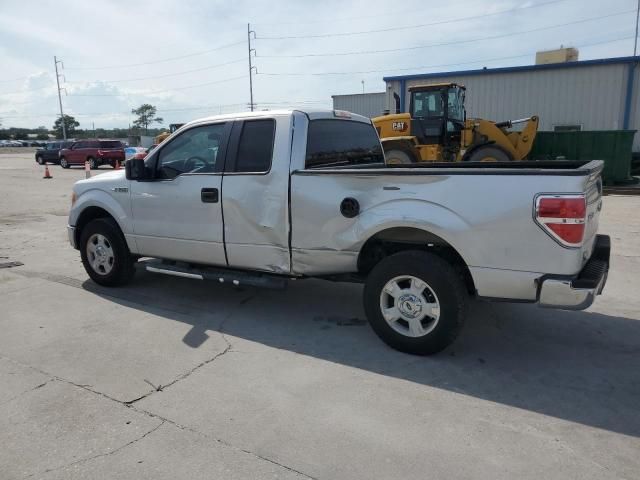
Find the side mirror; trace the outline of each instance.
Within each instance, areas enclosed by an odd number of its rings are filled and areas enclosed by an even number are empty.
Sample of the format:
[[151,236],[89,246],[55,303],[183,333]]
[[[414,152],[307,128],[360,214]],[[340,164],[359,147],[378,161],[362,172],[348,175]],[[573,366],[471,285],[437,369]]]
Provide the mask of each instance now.
[[145,164],[144,159],[131,158],[125,162],[125,173],[126,179],[131,180],[143,180],[147,178]]

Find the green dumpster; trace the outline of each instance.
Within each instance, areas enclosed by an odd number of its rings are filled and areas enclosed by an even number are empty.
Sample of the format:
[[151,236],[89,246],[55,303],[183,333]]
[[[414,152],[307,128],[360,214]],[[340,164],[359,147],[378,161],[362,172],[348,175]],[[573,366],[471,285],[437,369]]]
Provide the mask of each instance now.
[[563,157],[568,160],[604,160],[605,164],[603,175],[604,182],[608,184],[627,181],[630,177],[630,172],[632,153],[632,147],[635,130],[611,130],[607,131],[566,131],[562,132],[544,131],[538,132],[528,159],[537,160],[548,160]]

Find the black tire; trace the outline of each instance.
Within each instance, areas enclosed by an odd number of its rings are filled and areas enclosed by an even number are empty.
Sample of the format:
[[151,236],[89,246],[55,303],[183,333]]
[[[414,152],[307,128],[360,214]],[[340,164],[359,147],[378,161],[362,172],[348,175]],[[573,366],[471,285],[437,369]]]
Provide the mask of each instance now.
[[64,156],[60,158],[60,166],[65,169],[71,168],[70,167],[70,165]]
[[392,148],[385,152],[385,164],[411,164],[416,162],[414,156],[409,152],[403,149],[396,148]]
[[[418,251],[405,251],[386,257],[375,266],[368,276],[365,285],[363,296],[365,312],[372,328],[383,341],[393,348],[406,353],[421,355],[429,355],[442,351],[455,340],[462,328],[467,311],[468,295],[463,280],[452,265],[434,254]],[[387,283],[404,276],[415,277],[426,284],[423,293],[424,298],[430,297],[427,302],[435,301],[439,306],[439,318],[433,321],[428,317],[421,322],[426,322],[425,335],[415,337],[400,333],[385,320],[382,311],[384,288]],[[402,329],[402,322],[406,323],[408,329],[409,323],[401,317],[394,325]],[[389,306],[398,308],[398,304]]]
[[41,155],[38,155],[36,158],[37,163],[40,165],[45,165],[46,163],[46,162]]
[[513,157],[511,155],[500,148],[491,146],[481,147],[474,151],[468,156],[465,159],[465,161],[480,162],[502,162],[513,161]]
[[[82,262],[86,271],[93,281],[101,285],[111,287],[125,285],[131,280],[135,272],[135,263],[131,255],[123,235],[116,222],[110,218],[99,218],[89,222],[82,230],[80,236],[80,249]],[[101,235],[106,239],[113,254],[113,261],[110,265],[110,271],[103,273],[96,271],[92,266],[89,258],[88,245],[94,235]]]
[[91,170],[95,170],[99,168],[99,165],[95,158],[91,157],[88,157],[87,160],[89,163],[90,168]]

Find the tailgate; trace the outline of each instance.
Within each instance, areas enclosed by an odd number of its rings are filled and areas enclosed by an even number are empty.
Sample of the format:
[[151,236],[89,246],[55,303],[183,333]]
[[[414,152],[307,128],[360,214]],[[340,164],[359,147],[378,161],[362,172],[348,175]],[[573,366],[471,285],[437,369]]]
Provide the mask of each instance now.
[[596,238],[598,229],[599,219],[602,207],[602,179],[599,172],[590,176],[585,187],[586,207],[586,215],[583,254],[583,265],[588,260],[591,255]]

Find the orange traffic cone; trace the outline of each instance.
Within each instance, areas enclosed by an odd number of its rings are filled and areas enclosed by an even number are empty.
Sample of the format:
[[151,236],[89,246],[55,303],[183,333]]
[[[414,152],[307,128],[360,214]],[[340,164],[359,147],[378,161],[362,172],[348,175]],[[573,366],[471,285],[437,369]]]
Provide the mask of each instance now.
[[121,161],[117,160],[116,159],[114,169],[117,170],[121,168],[120,166],[120,162]]
[[90,166],[89,162],[87,160],[85,163],[85,178],[89,178],[91,177]]
[[48,167],[49,166],[45,164],[45,171],[43,179],[51,179],[53,178],[50,173]]

